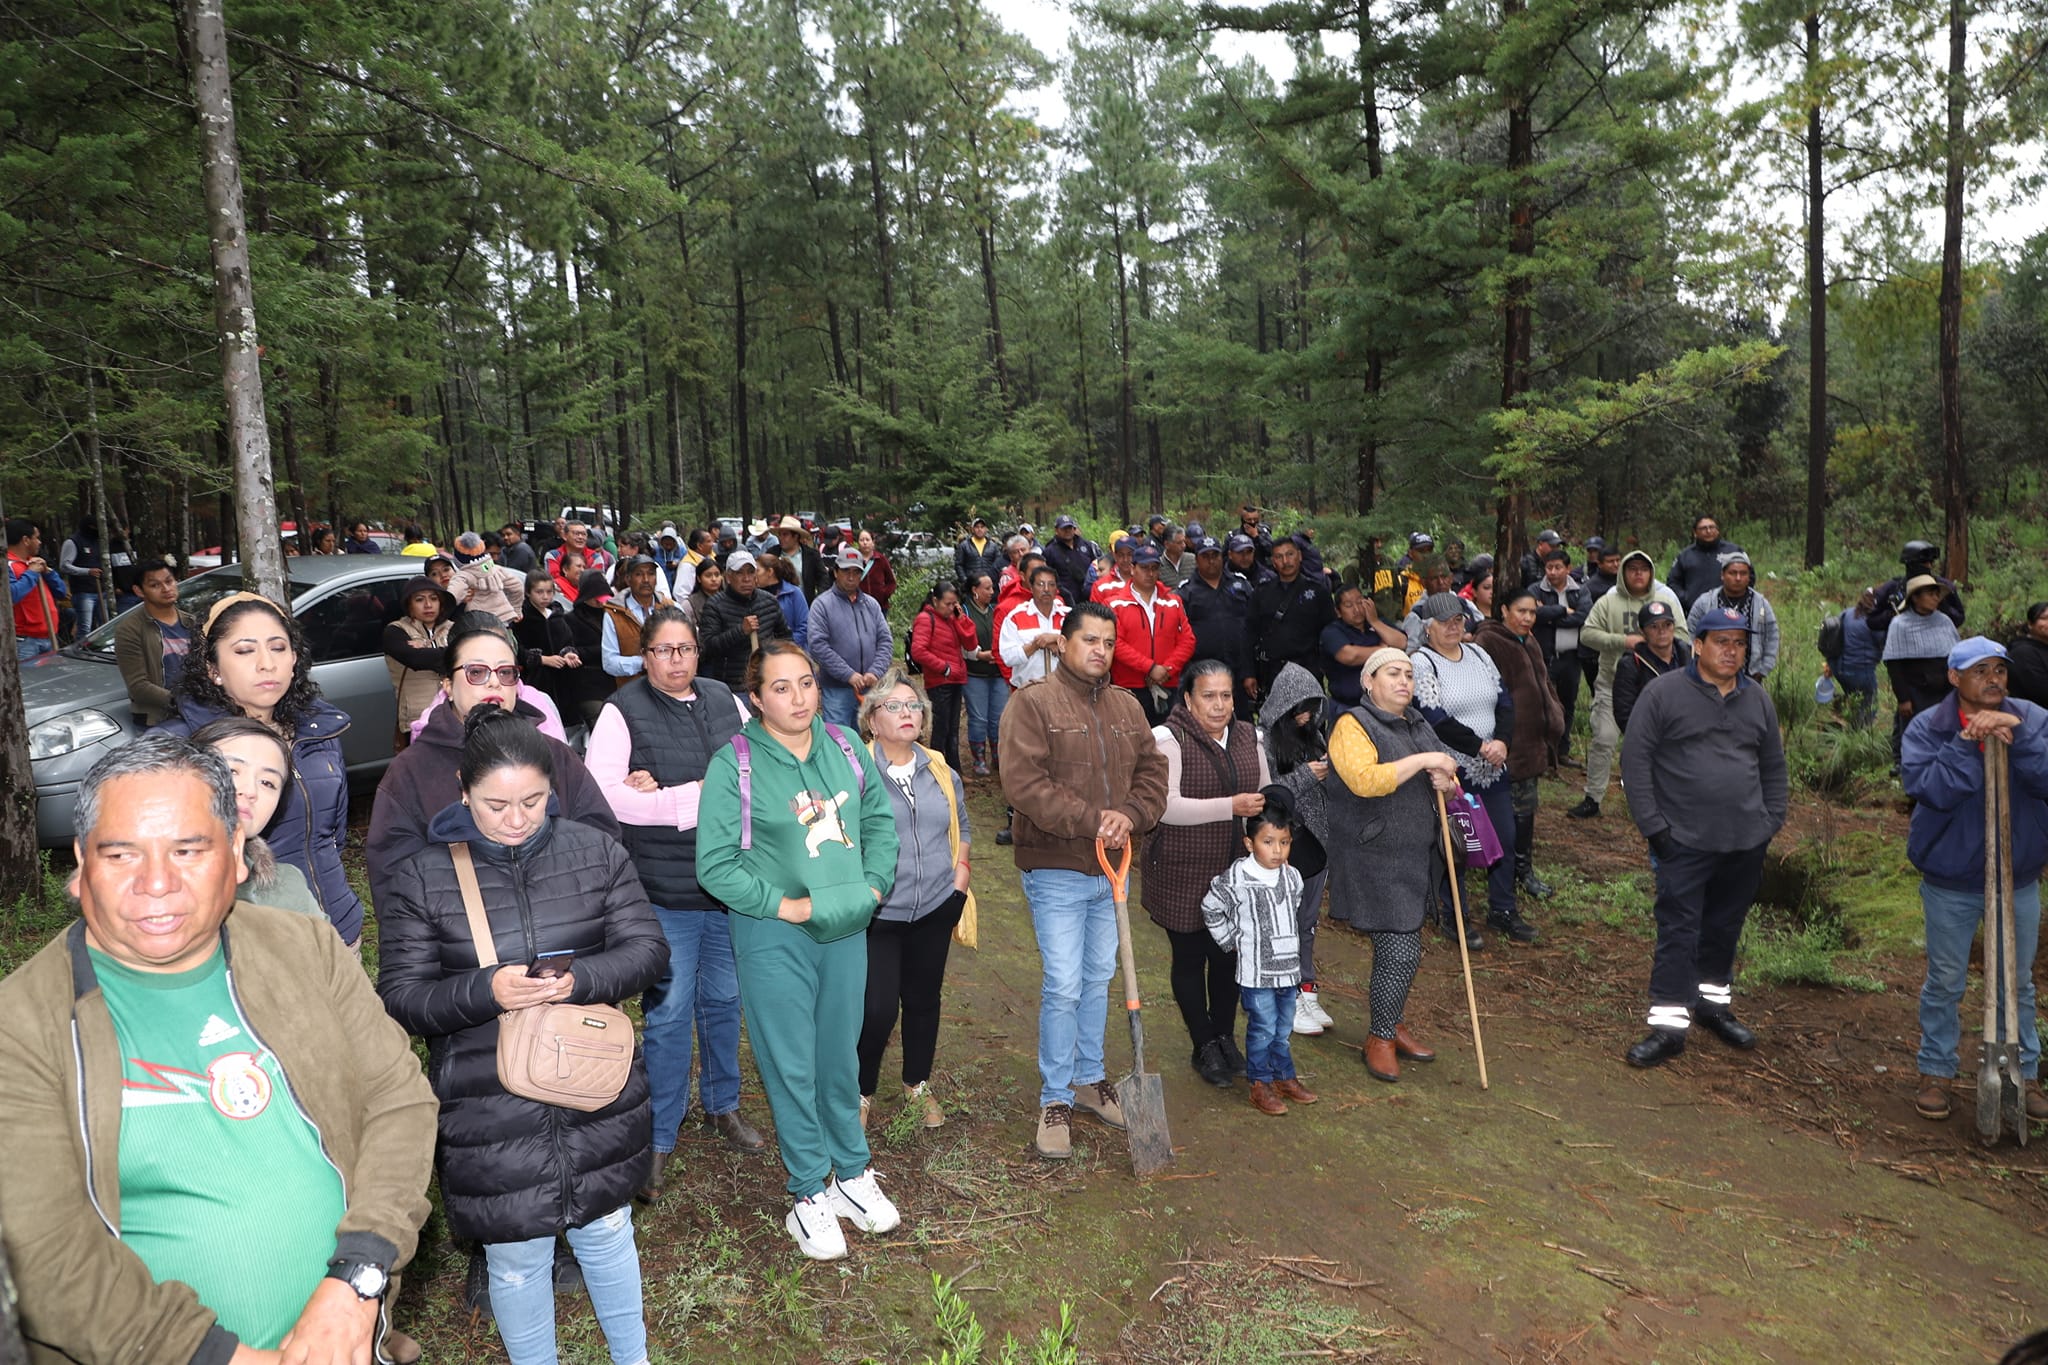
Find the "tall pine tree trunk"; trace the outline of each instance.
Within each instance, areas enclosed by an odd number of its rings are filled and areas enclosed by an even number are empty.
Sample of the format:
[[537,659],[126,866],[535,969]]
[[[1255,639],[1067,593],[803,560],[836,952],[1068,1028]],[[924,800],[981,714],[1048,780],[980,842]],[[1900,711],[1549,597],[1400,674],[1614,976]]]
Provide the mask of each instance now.
[[[1825,264],[1826,191],[1825,177],[1825,144],[1821,108],[1817,102],[1809,105],[1806,136],[1807,164],[1807,282],[1809,298],[1809,394],[1805,544],[1804,563],[1807,568],[1818,567],[1826,558],[1827,458],[1832,441],[1828,423],[1827,286]],[[1819,80],[1821,23],[1817,9],[1805,18],[1805,63],[1809,82]]]
[[264,404],[243,197],[221,0],[184,0],[184,15],[192,63],[195,102],[202,152],[202,180],[214,276],[215,317],[235,489],[235,512],[244,548],[244,578],[250,589],[281,603],[288,602]]
[[[1533,325],[1529,285],[1524,269],[1534,252],[1534,215],[1530,174],[1534,159],[1532,112],[1526,90],[1511,91],[1508,113],[1508,168],[1511,178],[1508,245],[1511,276],[1504,306],[1501,406],[1509,409],[1529,388]],[[1518,475],[1502,490],[1497,507],[1496,564],[1516,566],[1527,547],[1527,492]],[[1510,25],[1524,13],[1524,0],[1504,0],[1503,15]]]
[[1119,443],[1118,499],[1119,519],[1128,526],[1131,519],[1130,497],[1134,458],[1134,396],[1130,352],[1129,293],[1121,214],[1120,209],[1113,211],[1113,247],[1116,255],[1121,364],[1121,386],[1119,416]]
[[1968,18],[1964,0],[1950,0],[1947,90],[1943,252],[1939,291],[1939,389],[1943,457],[1942,498],[1945,523],[1946,566],[1949,577],[1966,581],[1969,575],[1968,493],[1963,449],[1960,368],[1960,337],[1962,306],[1962,249],[1965,188],[1966,51]]

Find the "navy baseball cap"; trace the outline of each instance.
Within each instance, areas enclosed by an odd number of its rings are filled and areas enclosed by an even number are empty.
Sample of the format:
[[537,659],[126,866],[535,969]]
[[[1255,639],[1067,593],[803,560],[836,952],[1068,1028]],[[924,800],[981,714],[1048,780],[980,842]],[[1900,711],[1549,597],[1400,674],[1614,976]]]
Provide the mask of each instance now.
[[1750,629],[1750,622],[1741,613],[1724,608],[1709,610],[1698,623],[1693,633],[1699,638],[1704,638],[1707,634],[1719,631],[1740,631],[1747,633]]
[[1409,538],[1410,547],[1434,546],[1434,539],[1430,533],[1422,531],[1412,532]]
[[1229,535],[1224,544],[1227,554],[1256,549],[1256,543],[1252,538],[1240,532],[1234,532]]
[[1158,546],[1148,542],[1139,546],[1134,552],[1133,559],[1134,565],[1147,566],[1156,566],[1161,563],[1163,556]]
[[[1652,601],[1644,606],[1638,613],[1638,628],[1645,628],[1656,622],[1675,623],[1675,616],[1669,604],[1662,601]],[[1746,622],[1741,627],[1747,629]]]
[[1214,553],[1219,554],[1223,553],[1223,545],[1212,538],[1204,537],[1194,544],[1194,551],[1197,556]]
[[1206,538],[1206,532],[1201,522],[1191,522],[1185,527],[1185,533],[1191,543],[1198,544]]
[[1078,523],[1071,515],[1061,514],[1056,519],[1054,524],[1055,530],[1078,529]]

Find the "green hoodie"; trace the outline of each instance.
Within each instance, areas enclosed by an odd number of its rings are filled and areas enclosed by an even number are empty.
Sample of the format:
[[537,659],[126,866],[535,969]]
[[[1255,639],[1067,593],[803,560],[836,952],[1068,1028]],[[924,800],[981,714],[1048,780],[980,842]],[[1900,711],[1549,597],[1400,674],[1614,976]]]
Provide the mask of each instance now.
[[730,745],[718,751],[707,769],[700,798],[696,860],[699,886],[734,913],[774,920],[783,897],[811,897],[812,917],[799,926],[816,942],[828,943],[865,930],[894,880],[899,840],[884,780],[861,744],[848,737],[866,777],[861,783],[819,717],[812,720],[810,753],[800,762],[755,717],[741,729],[750,749],[751,848],[741,850],[742,819],[737,754]]

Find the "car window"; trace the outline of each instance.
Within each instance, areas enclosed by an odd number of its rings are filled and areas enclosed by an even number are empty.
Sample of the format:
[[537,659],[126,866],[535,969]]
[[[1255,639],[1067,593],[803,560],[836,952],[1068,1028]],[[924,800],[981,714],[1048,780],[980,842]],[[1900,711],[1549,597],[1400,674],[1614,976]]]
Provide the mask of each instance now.
[[315,664],[381,654],[383,628],[401,614],[404,578],[396,577],[351,585],[317,601],[298,614],[298,621]]
[[[244,579],[239,565],[200,574],[183,581],[179,588],[179,606],[203,625],[210,609],[223,598],[244,590]],[[111,620],[92,631],[78,646],[79,652],[111,661],[114,657],[115,622]],[[295,602],[307,589],[310,584],[290,581],[287,589]],[[129,609],[136,611],[144,609],[138,606]]]

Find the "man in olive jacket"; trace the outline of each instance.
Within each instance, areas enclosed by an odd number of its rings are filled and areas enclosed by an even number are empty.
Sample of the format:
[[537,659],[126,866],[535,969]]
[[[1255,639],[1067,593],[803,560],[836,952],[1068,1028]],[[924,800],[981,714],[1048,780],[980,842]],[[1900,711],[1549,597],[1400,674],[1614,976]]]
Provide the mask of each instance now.
[[148,728],[162,723],[174,710],[171,688],[178,682],[177,671],[203,636],[195,618],[178,606],[177,577],[171,565],[159,561],[145,566],[137,580],[143,608],[123,614],[114,630],[115,658],[128,693],[133,714]]
[[246,873],[233,778],[222,758],[175,735],[148,735],[100,760],[79,791],[73,891],[83,917],[0,984],[0,1047],[8,1102],[0,1108],[0,1208],[32,1361],[104,1365],[149,1361],[220,1365],[266,1359],[286,1340],[316,1365],[367,1359],[381,1337],[387,1354],[417,1358],[385,1331],[391,1277],[412,1254],[425,1216],[438,1106],[404,1033],[390,1020],[360,966],[323,921],[235,900]]
[[1014,808],[1014,851],[1043,964],[1038,1056],[1042,1084],[1036,1150],[1048,1160],[1069,1157],[1071,1109],[1077,1104],[1111,1127],[1124,1128],[1122,1111],[1104,1065],[1107,989],[1117,964],[1118,936],[1109,882],[1098,861],[1097,840],[1114,856],[1155,827],[1166,809],[1167,763],[1134,696],[1110,684],[1117,629],[1115,615],[1099,603],[1082,602],[1065,619],[1060,667],[1050,677],[1017,690],[1008,706],[1000,738],[1002,779],[1006,799]]

